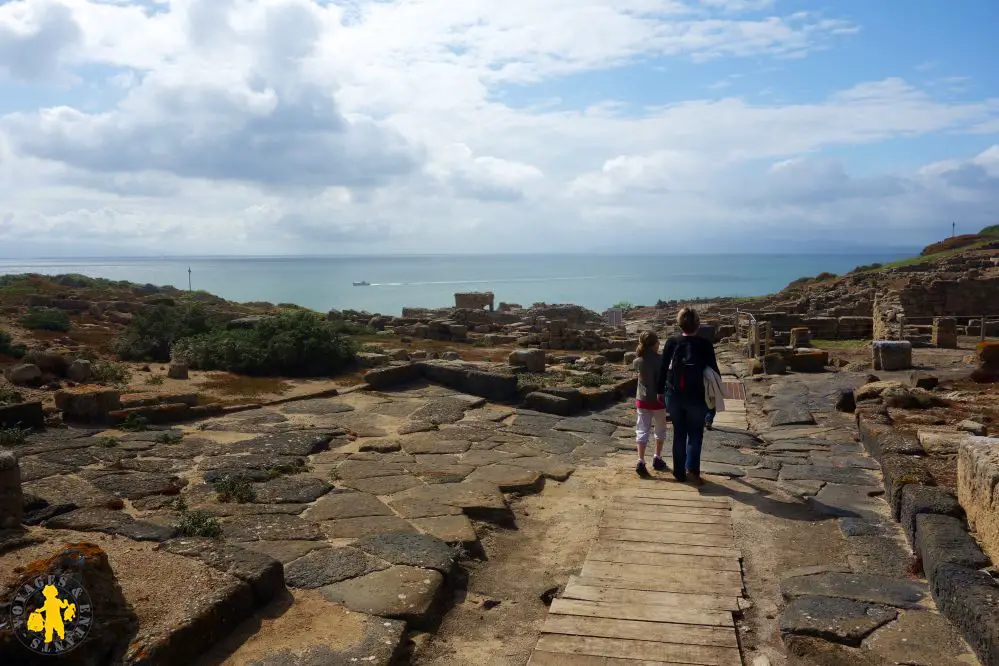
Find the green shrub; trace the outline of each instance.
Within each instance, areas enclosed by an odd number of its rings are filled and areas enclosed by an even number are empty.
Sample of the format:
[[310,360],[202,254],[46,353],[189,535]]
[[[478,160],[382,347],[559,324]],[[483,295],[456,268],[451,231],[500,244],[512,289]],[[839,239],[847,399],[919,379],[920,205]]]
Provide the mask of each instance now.
[[224,325],[224,319],[210,313],[203,304],[193,301],[184,301],[175,306],[162,305],[147,311],[136,313],[124,332],[113,342],[113,350],[121,360],[167,362],[170,358],[171,347],[181,338],[198,335],[220,328]]
[[570,385],[577,387],[586,387],[595,388],[614,383],[614,378],[599,374],[589,373],[582,375],[572,375],[568,377]]
[[163,375],[151,375],[146,379],[145,384],[150,385],[156,386],[164,384],[165,378]]
[[181,535],[191,537],[219,538],[222,534],[222,530],[220,522],[216,518],[206,511],[201,510],[187,511],[186,508],[181,510],[181,516],[176,528]]
[[625,301],[620,301],[611,307],[624,310],[629,310],[635,307],[631,302]]
[[252,329],[222,329],[179,340],[174,347],[174,357],[185,360],[193,369],[227,371],[250,375],[327,376],[338,372],[354,359],[356,349],[352,340],[319,315],[305,310],[283,313],[260,321]]
[[119,426],[120,430],[136,432],[147,431],[149,423],[147,418],[137,413],[131,413],[126,418]]
[[23,398],[22,394],[12,387],[4,385],[0,385],[0,405],[13,404],[17,404],[23,402]]
[[127,386],[131,378],[132,374],[130,370],[125,364],[121,363],[103,361],[92,364],[92,378],[94,382],[101,384],[120,386]]
[[244,477],[226,475],[220,479],[216,480],[213,485],[216,492],[218,501],[224,503],[247,503],[252,502],[255,498],[255,493],[252,485],[250,481]]
[[22,346],[13,344],[13,339],[9,332],[0,329],[0,355],[5,355],[14,358],[20,358],[24,356],[27,350]]
[[104,448],[114,448],[118,446],[118,441],[116,438],[109,436],[103,436],[98,439],[98,445]]
[[25,443],[27,435],[31,432],[29,429],[15,426],[0,429],[0,447],[10,447],[22,445]]
[[175,444],[181,442],[183,438],[182,434],[167,431],[157,434],[154,440],[155,443],[162,444]]
[[999,236],[999,224],[991,225],[986,227],[981,230],[980,235],[989,236]]
[[26,328],[33,330],[44,330],[61,332],[65,332],[69,330],[71,325],[68,314],[61,310],[48,308],[31,308],[21,319],[21,324]]
[[856,267],[853,271],[854,273],[874,271],[882,268],[884,264],[880,263],[873,263],[871,264],[863,265]]

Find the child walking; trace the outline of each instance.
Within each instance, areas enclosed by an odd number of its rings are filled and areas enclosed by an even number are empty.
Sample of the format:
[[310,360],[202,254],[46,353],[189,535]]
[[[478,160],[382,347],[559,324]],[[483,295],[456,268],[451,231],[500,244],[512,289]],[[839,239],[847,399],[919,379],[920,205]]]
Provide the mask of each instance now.
[[653,331],[643,331],[640,335],[633,368],[638,372],[639,378],[636,397],[637,418],[636,431],[636,438],[638,461],[636,467],[637,474],[642,477],[649,477],[645,461],[646,450],[651,431],[655,432],[655,454],[653,458],[653,468],[658,471],[665,471],[669,468],[661,456],[667,429],[667,422],[665,404],[657,397],[657,388],[662,367],[662,356],[658,353],[659,339]]

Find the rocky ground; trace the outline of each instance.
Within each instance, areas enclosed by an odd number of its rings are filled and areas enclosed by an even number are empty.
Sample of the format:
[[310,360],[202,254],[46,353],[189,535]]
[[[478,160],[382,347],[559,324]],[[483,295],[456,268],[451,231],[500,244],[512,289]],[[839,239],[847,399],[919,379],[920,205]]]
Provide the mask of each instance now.
[[[509,559],[525,545],[520,530],[538,530],[538,521],[511,509],[512,497],[541,491],[546,481],[565,482],[581,464],[597,470],[607,455],[632,446],[631,416],[625,407],[613,407],[587,417],[565,419],[496,405],[437,386],[421,385],[390,392],[354,391],[334,398],[305,400],[204,421],[181,429],[128,433],[119,431],[53,430],[32,436],[18,450],[28,513],[28,538],[44,542],[0,555],[0,569],[11,571],[58,542],[86,539],[104,547],[139,620],[139,632],[130,642],[146,650],[161,649],[184,624],[222,609],[239,618],[235,605],[246,603],[239,575],[217,563],[220,544],[235,549],[225,557],[247,560],[255,571],[242,578],[258,584],[269,561],[280,561],[288,591],[257,596],[259,611],[240,626],[232,638],[202,656],[204,663],[271,663],[275,659],[308,664],[315,655],[374,656],[377,664],[411,648],[404,629],[433,630],[458,589],[463,607],[480,600],[465,584],[459,559],[473,572],[487,570],[492,559]],[[512,575],[535,586],[525,596],[509,595],[500,616],[519,604],[543,615],[542,592],[559,584],[556,575],[536,577],[535,557],[525,557]],[[180,527],[198,517],[196,528],[217,519],[222,539],[185,538]],[[300,619],[319,612],[343,625],[335,640]],[[153,569],[175,571],[140,593]],[[425,646],[428,655],[462,650],[446,643]],[[227,478],[252,479],[245,487],[227,487]],[[568,542],[584,542],[587,534],[569,531]],[[174,589],[189,602],[179,608],[169,590]],[[575,512],[578,495],[562,493],[565,499]]]

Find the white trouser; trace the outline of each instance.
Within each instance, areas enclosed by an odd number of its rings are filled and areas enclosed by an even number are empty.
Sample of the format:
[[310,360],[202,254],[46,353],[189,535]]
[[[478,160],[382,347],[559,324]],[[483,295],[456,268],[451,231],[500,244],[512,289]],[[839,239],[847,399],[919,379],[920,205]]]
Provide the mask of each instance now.
[[656,439],[662,440],[666,438],[667,430],[667,415],[665,409],[650,410],[637,408],[636,442],[647,445],[650,433],[654,425],[654,431]]

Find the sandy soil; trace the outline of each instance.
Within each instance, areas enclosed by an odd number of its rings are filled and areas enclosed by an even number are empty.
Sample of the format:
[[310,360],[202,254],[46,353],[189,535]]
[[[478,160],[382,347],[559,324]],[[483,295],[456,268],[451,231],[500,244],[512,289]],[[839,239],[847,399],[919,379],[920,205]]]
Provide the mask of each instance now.
[[466,666],[470,664],[488,664],[492,666],[522,666],[527,663],[547,614],[547,607],[540,598],[545,591],[564,586],[570,576],[578,571],[596,534],[601,511],[611,493],[620,486],[620,476],[633,474],[630,455],[618,455],[606,459],[607,467],[582,466],[564,483],[548,482],[542,494],[522,498],[512,504],[518,526],[516,530],[493,528],[491,533],[481,535],[488,561],[470,563],[467,589],[455,591],[455,606],[449,611],[436,634],[417,636],[412,664],[419,666]]
[[189,618],[194,610],[203,607],[205,599],[213,598],[213,590],[236,582],[234,578],[207,566],[194,559],[168,553],[156,549],[157,544],[150,542],[137,542],[126,538],[96,533],[29,528],[29,534],[48,536],[49,541],[9,552],[0,557],[0,567],[5,583],[17,581],[19,568],[33,561],[50,557],[57,548],[69,543],[92,543],[104,550],[126,599],[132,606],[139,620],[139,635],[163,635]]

